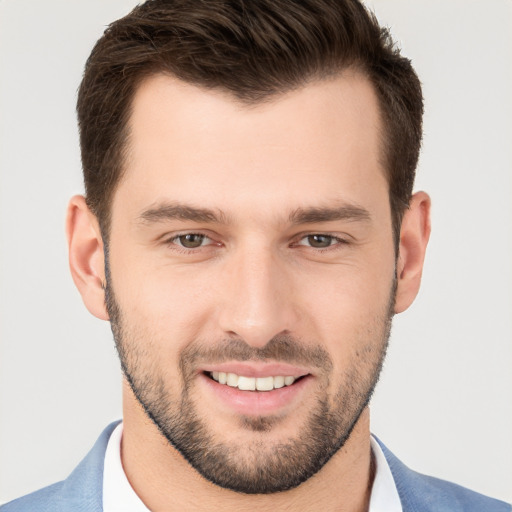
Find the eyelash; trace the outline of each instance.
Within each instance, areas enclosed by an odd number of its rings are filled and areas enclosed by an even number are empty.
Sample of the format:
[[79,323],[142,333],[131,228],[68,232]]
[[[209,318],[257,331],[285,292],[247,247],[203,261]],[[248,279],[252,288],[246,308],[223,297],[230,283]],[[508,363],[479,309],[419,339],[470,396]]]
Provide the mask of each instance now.
[[[318,252],[326,252],[332,250],[339,250],[343,246],[347,246],[350,242],[346,239],[330,233],[309,233],[301,236],[298,241],[293,244],[295,246],[301,246],[308,247]],[[300,244],[300,242],[310,237],[315,237],[313,236],[325,237],[331,239],[332,244],[326,247],[314,247],[310,245]]]
[[[193,232],[186,232],[177,234],[166,240],[165,239],[165,244],[170,247],[174,250],[180,253],[185,254],[190,254],[197,253],[198,250],[211,245],[221,245],[215,242],[212,238],[207,235],[203,233]],[[203,242],[205,238],[213,242],[213,243],[202,245],[196,248],[187,248],[183,246],[178,244],[177,242],[181,237],[188,236],[186,235],[195,236],[199,236],[203,237]]]
[[[322,233],[315,232],[302,234],[295,241],[290,244],[290,247],[307,247],[315,252],[324,253],[339,250],[345,246],[350,245],[350,241],[346,239],[330,233]],[[196,254],[200,249],[204,249],[210,246],[220,246],[221,244],[204,233],[192,232],[183,232],[175,235],[165,241],[165,244],[179,253],[184,254]],[[205,245],[201,245],[195,248],[187,248],[177,243],[180,238],[188,235],[193,236],[199,236],[203,237],[202,243],[206,238],[212,242]],[[313,246],[299,243],[301,242],[309,237],[313,237],[315,236],[331,238],[331,245],[324,247],[313,247]]]

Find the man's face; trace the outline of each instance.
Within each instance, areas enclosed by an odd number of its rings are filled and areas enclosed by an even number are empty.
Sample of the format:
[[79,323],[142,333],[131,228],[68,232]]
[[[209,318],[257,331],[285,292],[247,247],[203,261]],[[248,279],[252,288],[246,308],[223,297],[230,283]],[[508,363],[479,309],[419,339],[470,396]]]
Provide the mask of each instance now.
[[368,81],[356,74],[347,73],[333,80],[316,83],[260,105],[247,108],[221,92],[206,91],[161,75],[144,82],[134,98],[127,168],[114,196],[109,246],[108,309],[125,374],[137,399],[165,436],[204,477],[224,487],[247,493],[268,493],[295,487],[318,471],[345,442],[369,400],[385,354],[394,300],[395,262],[387,182],[380,161],[380,124],[376,97]]

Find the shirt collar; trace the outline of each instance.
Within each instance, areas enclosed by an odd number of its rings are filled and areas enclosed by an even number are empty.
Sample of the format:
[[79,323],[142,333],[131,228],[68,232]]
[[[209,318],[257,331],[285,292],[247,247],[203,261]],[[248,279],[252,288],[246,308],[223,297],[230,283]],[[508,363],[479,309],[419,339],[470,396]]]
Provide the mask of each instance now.
[[115,429],[110,437],[105,455],[103,479],[103,512],[150,512],[132,488],[122,466],[121,457],[121,443],[123,428],[122,421]]
[[376,468],[374,480],[371,493],[370,501],[369,512],[402,512],[403,510],[397,488],[388,463],[380,446],[372,435],[370,439],[372,453],[375,459]]

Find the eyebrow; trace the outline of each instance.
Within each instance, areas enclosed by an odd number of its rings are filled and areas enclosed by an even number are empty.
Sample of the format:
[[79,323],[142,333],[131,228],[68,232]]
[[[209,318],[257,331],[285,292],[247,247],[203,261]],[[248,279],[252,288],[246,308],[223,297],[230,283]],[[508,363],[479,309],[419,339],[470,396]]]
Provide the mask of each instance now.
[[[210,223],[227,224],[227,217],[224,212],[177,203],[165,203],[143,210],[137,219],[145,224],[162,222],[172,220],[181,220]],[[300,207],[293,211],[289,216],[289,222],[294,225],[301,224],[309,224],[334,221],[371,221],[371,216],[368,210],[359,206],[353,205],[343,205],[339,207],[310,207],[304,208]]]
[[145,210],[139,215],[138,219],[144,223],[151,223],[172,220],[186,220],[196,222],[219,223],[226,223],[226,216],[221,212],[216,212],[210,209],[190,206],[177,203],[165,203]]
[[288,220],[293,224],[308,224],[333,221],[363,221],[367,222],[371,220],[371,216],[368,210],[359,206],[353,205],[343,205],[339,207],[320,207],[298,208],[291,213]]

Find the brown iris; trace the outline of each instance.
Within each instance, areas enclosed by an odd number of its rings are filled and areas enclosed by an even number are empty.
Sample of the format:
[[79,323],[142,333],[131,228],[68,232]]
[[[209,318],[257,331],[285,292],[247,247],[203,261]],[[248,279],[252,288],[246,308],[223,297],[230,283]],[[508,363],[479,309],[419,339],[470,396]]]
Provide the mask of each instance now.
[[307,238],[308,242],[311,247],[318,248],[325,248],[331,246],[333,238],[332,236],[328,235],[314,234],[316,235],[309,235]]
[[184,235],[180,235],[178,238],[180,243],[183,247],[192,249],[200,247],[204,241],[205,235],[199,234],[188,234]]

